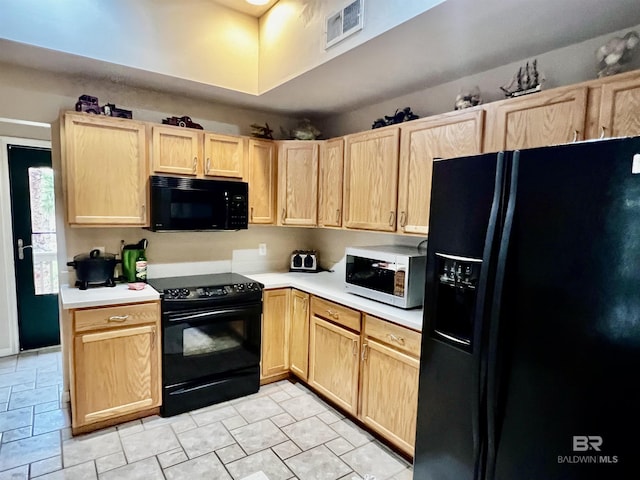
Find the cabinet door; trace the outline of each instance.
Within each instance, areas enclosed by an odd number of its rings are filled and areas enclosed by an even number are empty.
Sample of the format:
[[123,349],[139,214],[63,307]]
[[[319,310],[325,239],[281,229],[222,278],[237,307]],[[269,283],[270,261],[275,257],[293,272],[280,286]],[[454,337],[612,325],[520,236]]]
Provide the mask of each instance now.
[[353,415],[357,414],[360,336],[314,315],[311,319],[311,324],[309,348],[309,384]]
[[154,173],[164,173],[184,175],[197,175],[201,170],[201,162],[202,156],[201,149],[202,141],[200,132],[185,128],[175,127],[152,126],[152,161]]
[[585,135],[586,110],[588,90],[587,86],[578,88],[556,89],[551,91],[532,94],[521,98],[504,101],[490,110],[494,116],[494,137],[493,148],[489,147],[488,151],[523,149],[571,142],[584,139]]
[[308,374],[308,357],[309,335],[309,294],[293,289],[291,290],[290,315],[291,322],[289,348],[289,367],[292,373],[306,381]]
[[342,225],[342,210],[343,186],[344,164],[344,142],[342,138],[338,138],[323,142],[320,146],[319,167],[319,186],[318,209],[318,226],[339,227]]
[[343,225],[347,228],[387,231],[396,231],[396,219],[398,171],[399,128],[390,128],[378,132],[350,135],[345,138],[344,200],[345,216]]
[[245,158],[245,139],[241,137],[213,134],[208,133],[204,135],[204,175],[237,178],[243,178]]
[[398,196],[398,231],[404,233],[427,234],[428,230],[433,158],[450,158],[481,153],[483,126],[483,110],[477,109],[473,111],[457,112],[427,119],[413,121],[401,126],[400,165]]
[[276,219],[275,209],[276,205],[276,176],[277,170],[275,160],[275,148],[273,143],[268,141],[250,139],[248,156],[249,170],[248,174],[249,194],[250,223],[257,224],[274,224]]
[[599,121],[601,136],[606,137],[635,136],[640,135],[640,95],[640,75],[638,77],[610,83],[603,85],[602,92]]
[[117,225],[122,226],[147,226],[147,194],[148,160],[145,124],[127,119],[104,117],[96,115],[67,113],[64,122],[64,141],[63,172],[65,177],[68,223],[72,225],[89,226]]
[[363,345],[362,380],[361,398],[362,402],[360,418],[367,425],[391,441],[409,455],[413,455],[415,443],[419,373],[419,360],[368,338]]
[[278,211],[280,216],[278,220],[278,225],[298,225],[315,226],[317,222],[317,206],[318,160],[318,143],[304,141],[278,142]]
[[90,333],[74,336],[74,378],[75,382],[74,427],[99,421],[154,407],[160,404],[159,360],[160,344],[156,325],[146,325],[119,329],[96,333]]
[[288,353],[289,341],[289,295],[290,289],[267,290],[263,292],[263,305],[261,355],[261,379],[286,374],[289,369],[289,357]]

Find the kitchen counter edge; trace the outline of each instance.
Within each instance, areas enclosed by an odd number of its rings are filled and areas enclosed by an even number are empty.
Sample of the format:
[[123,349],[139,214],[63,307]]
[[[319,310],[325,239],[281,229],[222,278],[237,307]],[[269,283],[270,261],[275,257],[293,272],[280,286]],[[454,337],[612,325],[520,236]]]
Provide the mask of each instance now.
[[408,328],[422,332],[423,312],[422,308],[411,309],[407,310],[370,300],[348,292],[344,288],[344,282],[341,278],[337,278],[335,273],[326,272],[314,273],[279,273],[243,274],[246,276],[264,285],[265,290],[291,287],[343,305]]
[[99,307],[122,304],[135,303],[159,300],[161,295],[148,284],[141,290],[133,290],[129,289],[127,284],[118,284],[114,287],[105,287],[91,288],[84,290],[67,285],[62,285],[59,290],[61,307],[65,310],[94,307]]

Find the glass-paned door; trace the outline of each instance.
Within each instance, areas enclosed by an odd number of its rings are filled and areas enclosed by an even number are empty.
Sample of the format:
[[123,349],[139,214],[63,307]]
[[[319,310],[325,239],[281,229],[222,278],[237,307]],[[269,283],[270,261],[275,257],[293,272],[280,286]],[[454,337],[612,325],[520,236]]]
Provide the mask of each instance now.
[[58,274],[55,217],[54,177],[51,162],[51,154],[49,149],[27,147],[8,145],[8,152],[15,269],[19,340],[21,350],[31,349],[59,344],[58,297]]

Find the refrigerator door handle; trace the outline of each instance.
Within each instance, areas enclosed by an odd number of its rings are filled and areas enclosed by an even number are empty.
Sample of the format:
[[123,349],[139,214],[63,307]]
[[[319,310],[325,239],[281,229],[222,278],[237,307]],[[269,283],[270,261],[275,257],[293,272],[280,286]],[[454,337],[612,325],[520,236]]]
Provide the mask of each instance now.
[[488,338],[487,367],[487,463],[485,480],[494,480],[495,472],[497,445],[499,441],[497,421],[499,417],[500,382],[499,384],[501,367],[498,354],[500,327],[500,316],[505,280],[505,272],[516,203],[518,170],[520,152],[515,150],[512,157],[507,206],[500,240],[491,308],[490,327]]

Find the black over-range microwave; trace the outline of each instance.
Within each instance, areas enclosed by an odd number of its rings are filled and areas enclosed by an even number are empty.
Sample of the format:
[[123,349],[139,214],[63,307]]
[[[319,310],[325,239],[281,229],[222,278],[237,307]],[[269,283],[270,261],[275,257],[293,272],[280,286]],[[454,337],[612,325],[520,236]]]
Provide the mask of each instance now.
[[150,230],[156,231],[217,230],[236,230],[248,228],[248,186],[247,182],[185,178],[162,176],[150,176],[151,212]]

